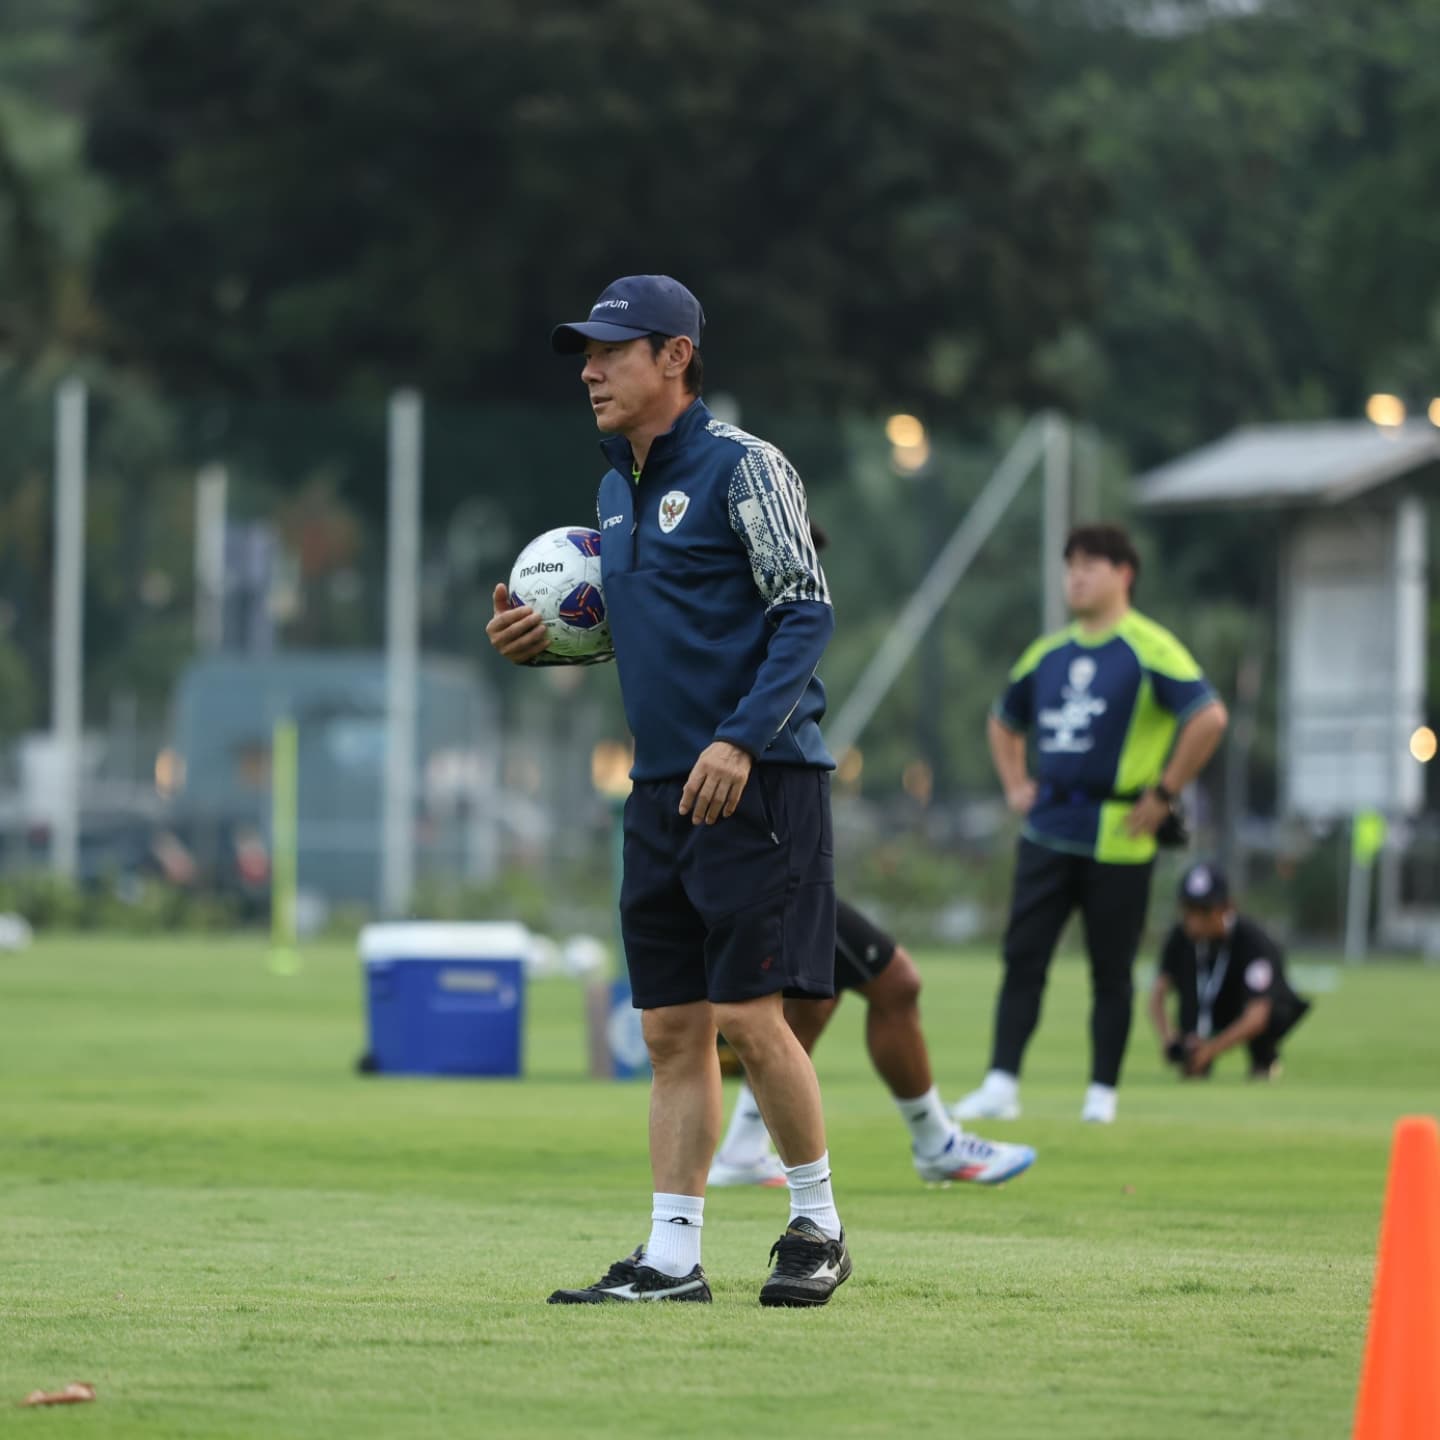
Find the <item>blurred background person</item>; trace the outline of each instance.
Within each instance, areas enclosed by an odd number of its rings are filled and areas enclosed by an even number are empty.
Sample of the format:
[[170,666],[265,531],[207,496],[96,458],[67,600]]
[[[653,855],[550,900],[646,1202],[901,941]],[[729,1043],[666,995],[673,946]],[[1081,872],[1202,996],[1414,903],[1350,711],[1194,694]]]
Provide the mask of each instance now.
[[[1092,1123],[1114,1122],[1116,1093],[1131,1021],[1133,963],[1143,934],[1157,833],[1173,821],[1175,797],[1197,776],[1213,753],[1228,723],[1227,711],[1187,650],[1173,635],[1131,607],[1140,560],[1128,533],[1118,525],[1098,524],[1074,528],[1065,544],[1065,599],[1075,620],[1067,628],[1039,639],[1021,656],[987,723],[991,755],[1010,810],[1024,817],[1003,950],[1004,978],[997,1006],[991,1068],[982,1085],[954,1107],[957,1120],[1019,1116],[1019,1079],[1023,1054],[1038,1021],[1048,970],[1062,930],[1075,909],[1083,914],[1093,993],[1091,1024],[1092,1070],[1080,1118]],[[1026,735],[1036,732],[1037,774],[1029,774]]]
[[[1180,918],[1168,934],[1149,998],[1149,1013],[1166,1060],[1190,1078],[1207,1077],[1217,1057],[1243,1044],[1248,1050],[1251,1080],[1276,1079],[1281,1071],[1279,1043],[1305,1017],[1312,1003],[1298,995],[1287,982],[1283,949],[1256,921],[1237,912],[1224,872],[1211,862],[1192,865],[1182,878],[1179,893]],[[1178,997],[1176,1022],[1171,1023],[1170,996]]]

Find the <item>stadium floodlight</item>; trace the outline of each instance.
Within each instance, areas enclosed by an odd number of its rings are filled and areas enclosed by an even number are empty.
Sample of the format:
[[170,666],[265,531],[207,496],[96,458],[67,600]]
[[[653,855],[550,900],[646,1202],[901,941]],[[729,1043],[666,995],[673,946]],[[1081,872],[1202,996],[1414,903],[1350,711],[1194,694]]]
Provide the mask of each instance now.
[[933,796],[934,776],[931,766],[922,759],[914,759],[906,765],[902,774],[902,787],[905,793],[923,807],[928,806]]
[[1431,424],[1440,428],[1440,397],[1432,399],[1428,407],[1427,414]]
[[898,473],[909,475],[916,474],[926,466],[931,457],[931,446],[923,422],[913,415],[899,413],[889,416],[885,426],[885,433],[891,447],[892,464]]
[[1404,401],[1398,396],[1386,393],[1371,394],[1366,403],[1365,410],[1366,417],[1374,424],[1383,428],[1397,427],[1404,423],[1406,416],[1406,407]]
[[895,414],[890,416],[886,423],[885,430],[886,438],[892,446],[898,449],[906,449],[917,448],[924,445],[927,439],[925,427],[917,417],[907,414]]
[[1428,726],[1422,725],[1413,732],[1409,741],[1409,751],[1413,758],[1422,764],[1429,763],[1435,756],[1440,745],[1434,730]]

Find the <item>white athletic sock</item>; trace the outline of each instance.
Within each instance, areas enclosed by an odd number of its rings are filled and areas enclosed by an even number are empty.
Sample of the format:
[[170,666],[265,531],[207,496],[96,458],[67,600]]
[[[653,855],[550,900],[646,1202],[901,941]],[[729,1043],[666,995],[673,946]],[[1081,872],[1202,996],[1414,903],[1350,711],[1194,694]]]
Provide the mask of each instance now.
[[815,1161],[799,1166],[784,1168],[790,1199],[790,1221],[803,1217],[808,1218],[830,1238],[838,1240],[842,1228],[833,1197],[828,1151]]
[[933,1084],[929,1091],[912,1099],[895,1099],[896,1106],[911,1133],[914,1153],[922,1157],[933,1157],[939,1155],[958,1132],[958,1128],[946,1112],[937,1089]]
[[739,1166],[751,1165],[763,1160],[769,1150],[770,1136],[748,1083],[742,1082],[739,1088],[735,1107],[730,1124],[718,1152],[718,1158],[728,1164]]
[[652,1197],[652,1231],[644,1250],[643,1263],[664,1274],[677,1277],[686,1276],[700,1263],[704,1197],[655,1192]]
[[994,1097],[1008,1101],[1014,1101],[1018,1096],[1018,1080],[1016,1076],[1002,1070],[992,1069],[987,1073],[982,1087]]

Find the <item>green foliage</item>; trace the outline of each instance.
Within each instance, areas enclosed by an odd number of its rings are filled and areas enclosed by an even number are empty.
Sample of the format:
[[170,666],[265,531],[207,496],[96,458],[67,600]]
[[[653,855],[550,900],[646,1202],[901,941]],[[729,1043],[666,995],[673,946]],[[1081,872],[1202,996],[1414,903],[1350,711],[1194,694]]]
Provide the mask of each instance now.
[[17,736],[33,724],[36,713],[35,688],[23,654],[4,632],[7,627],[0,623],[0,742]]
[[172,932],[221,932],[233,930],[239,917],[236,905],[221,896],[178,889],[147,878],[113,877],[95,885],[79,886],[50,873],[37,871],[0,875],[0,913],[19,913],[37,931],[99,931],[156,936]]
[[515,920],[542,934],[558,937],[577,931],[609,933],[614,907],[608,856],[602,846],[586,864],[583,860],[565,867],[563,880],[546,866],[508,865],[491,885],[457,885],[435,880],[423,880],[417,887],[412,907],[413,913],[428,920]]
[[1111,204],[1097,247],[1100,298],[1092,345],[1106,374],[1093,393],[1091,413],[1143,463],[1164,459],[1242,422],[1359,414],[1363,397],[1421,341],[1440,294],[1428,217],[1440,172],[1440,89],[1432,67],[1419,61],[1440,47],[1440,12],[1426,0],[1275,0],[1228,15],[1217,5],[1013,0],[1028,17],[1040,64],[1033,93],[1058,122],[1084,129],[1087,161],[1103,180]]
[[180,8],[161,0],[100,0],[96,28],[105,55],[91,130],[93,160],[120,197],[98,270],[105,306],[135,352],[166,378],[256,392],[333,394],[411,380],[437,396],[532,398],[567,386],[545,344],[551,325],[580,311],[615,273],[665,269],[688,280],[711,309],[706,367],[715,386],[794,408],[927,401],[976,412],[1041,393],[1034,352],[1085,311],[1093,189],[1071,133],[1039,126],[1020,98],[1021,42],[1003,14],[977,0],[859,0],[846,6],[730,4],[721,27],[706,3],[550,3],[539,11],[393,0],[365,6],[325,0],[282,14],[236,0]]

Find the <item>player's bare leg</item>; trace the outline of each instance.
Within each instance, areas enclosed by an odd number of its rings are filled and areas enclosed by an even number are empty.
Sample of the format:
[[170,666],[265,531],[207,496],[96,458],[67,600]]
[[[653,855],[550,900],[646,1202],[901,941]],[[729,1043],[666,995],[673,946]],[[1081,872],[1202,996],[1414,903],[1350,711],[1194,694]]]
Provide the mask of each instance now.
[[720,1134],[722,1111],[720,1072],[715,1050],[715,1019],[708,1001],[642,1011],[642,1027],[653,1071],[649,1124],[650,1157],[655,1191],[692,1196],[704,1195],[706,1174]]
[[[866,1001],[866,1043],[873,1065],[894,1098],[899,1112],[910,1132],[915,1166],[922,1179],[940,1183],[956,1180],[993,1184],[1015,1177],[1034,1162],[1034,1150],[1027,1146],[990,1142],[962,1131],[946,1112],[935,1086],[920,1014],[921,976],[912,958],[903,947],[897,946],[890,961],[877,977],[859,989]],[[807,1052],[812,1052],[838,1004],[838,998],[818,1001],[790,999],[785,1002],[786,1017]]]
[[706,1172],[719,1132],[722,1113],[714,1021],[708,1001],[642,1011],[642,1026],[653,1070],[650,1113],[650,1150],[654,1188],[650,1239],[589,1287],[556,1290],[550,1297],[551,1304],[669,1301],[710,1303],[711,1293],[700,1260]]
[[925,1095],[935,1085],[920,1016],[921,977],[913,960],[903,947],[897,947],[888,966],[860,991],[867,1001],[866,1045],[875,1069],[897,1100]]
[[826,1153],[824,1120],[819,1087],[811,1060],[787,1022],[781,996],[777,993],[744,1002],[712,1006],[716,1024],[740,1057],[768,1129],[787,1168],[810,1163]]
[[783,1002],[785,1019],[806,1053],[813,1055],[815,1047],[833,1015],[839,1007],[841,997],[838,993],[835,997],[826,999],[800,999],[787,997]]
[[[708,1183],[711,1188],[742,1186],[780,1187],[785,1185],[784,1169],[772,1147],[769,1133],[743,1067],[739,1067],[743,1078],[737,1094],[731,1119],[709,1172]],[[783,1002],[785,1017],[803,1048],[809,1053],[839,1002],[838,996],[833,999]],[[728,1053],[738,1059],[731,1046]]]
[[743,1002],[714,1005],[715,1020],[744,1064],[759,1107],[783,1161],[790,1202],[790,1217],[785,1231],[770,1253],[775,1266],[760,1293],[762,1306],[810,1306],[824,1304],[851,1273],[851,1262],[833,1196],[819,1086],[810,1058],[787,1023],[779,993]]

